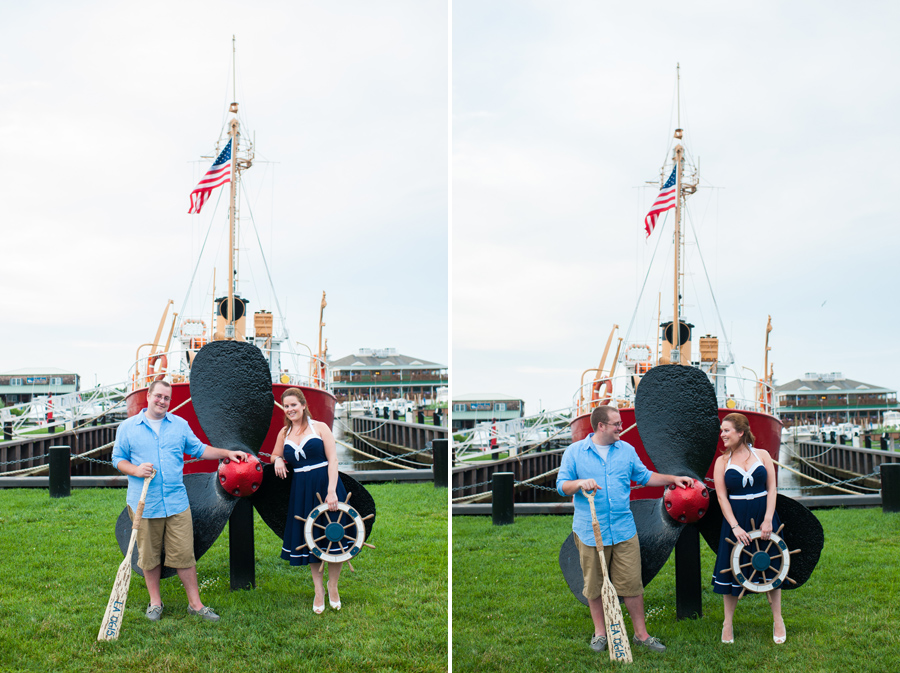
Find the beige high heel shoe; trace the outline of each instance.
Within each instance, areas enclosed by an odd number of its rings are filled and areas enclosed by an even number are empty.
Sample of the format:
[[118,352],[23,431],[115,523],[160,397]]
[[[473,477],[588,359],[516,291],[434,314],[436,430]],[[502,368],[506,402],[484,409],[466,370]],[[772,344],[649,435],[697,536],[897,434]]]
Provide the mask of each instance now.
[[732,628],[732,638],[728,640],[724,639],[724,634],[725,626],[723,625],[721,642],[725,644],[733,644],[734,642],[734,636],[733,625]]
[[786,625],[785,628],[785,635],[781,637],[776,636],[774,632],[775,630],[775,626],[773,623],[773,640],[775,644],[781,644],[785,643],[786,639]]

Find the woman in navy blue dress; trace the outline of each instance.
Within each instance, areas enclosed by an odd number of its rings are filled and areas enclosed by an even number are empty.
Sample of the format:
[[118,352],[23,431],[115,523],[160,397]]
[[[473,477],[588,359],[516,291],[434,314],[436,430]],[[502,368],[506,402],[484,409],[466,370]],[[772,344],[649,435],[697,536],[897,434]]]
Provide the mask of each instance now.
[[[291,388],[282,393],[282,405],[285,411],[285,426],[279,434],[271,457],[278,477],[286,478],[289,470],[293,473],[288,511],[281,556],[293,566],[309,565],[315,588],[313,611],[319,615],[325,610],[324,585],[324,563],[305,548],[298,551],[297,547],[305,544],[304,523],[296,519],[295,515],[305,518],[320,502],[317,494],[322,495],[328,510],[337,511],[338,502],[346,500],[347,492],[339,478],[335,442],[330,428],[324,423],[315,421],[310,417],[305,396],[300,389]],[[343,563],[328,562],[328,592],[331,608],[341,610],[338,582]]]
[[[723,595],[724,607],[722,643],[734,643],[733,616],[743,587],[730,573],[720,574],[721,570],[729,567],[732,548],[726,537],[748,545],[752,519],[758,527],[764,541],[781,525],[776,512],[776,472],[771,458],[767,451],[754,449],[752,445],[755,440],[746,417],[738,413],[731,413],[724,418],[721,425],[721,436],[725,449],[714,465],[715,490],[724,517],[713,579],[713,591]],[[786,632],[781,613],[781,588],[766,592],[773,615],[773,641],[779,644],[785,642]],[[774,576],[775,570],[768,573]]]

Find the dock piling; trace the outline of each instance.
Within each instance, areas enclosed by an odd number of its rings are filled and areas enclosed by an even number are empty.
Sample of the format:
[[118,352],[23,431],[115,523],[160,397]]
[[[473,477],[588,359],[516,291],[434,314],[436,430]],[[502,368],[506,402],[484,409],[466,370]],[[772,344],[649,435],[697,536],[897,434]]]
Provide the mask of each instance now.
[[900,463],[884,463],[880,467],[882,486],[882,505],[883,513],[900,512]]
[[494,472],[492,476],[492,513],[493,525],[506,525],[514,523],[514,472]]
[[49,494],[51,498],[69,497],[71,493],[70,446],[51,446],[48,451],[49,455]]
[[432,467],[434,478],[434,486],[446,488],[448,485],[448,439],[435,439],[432,441],[433,463]]

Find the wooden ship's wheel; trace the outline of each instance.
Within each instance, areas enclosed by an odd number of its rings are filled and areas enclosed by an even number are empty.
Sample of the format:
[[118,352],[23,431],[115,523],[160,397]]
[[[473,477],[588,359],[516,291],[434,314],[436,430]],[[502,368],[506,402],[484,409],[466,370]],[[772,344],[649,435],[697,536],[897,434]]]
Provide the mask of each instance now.
[[[296,519],[304,522],[304,537],[306,542],[296,548],[297,552],[305,547],[320,560],[332,563],[338,563],[350,560],[360,552],[363,546],[374,548],[371,544],[364,542],[366,535],[364,521],[373,517],[374,513],[363,517],[353,508],[347,504],[353,494],[349,493],[345,502],[338,502],[336,512],[330,511],[317,492],[320,505],[313,509],[306,519],[295,514]],[[354,535],[348,534],[348,529],[353,529]]]
[[789,551],[786,543],[779,535],[784,527],[783,523],[777,531],[772,533],[768,541],[762,539],[762,533],[756,526],[755,521],[751,519],[752,530],[747,534],[751,541],[747,544],[727,538],[732,547],[730,559],[730,567],[721,570],[720,574],[732,574],[738,583],[744,587],[739,597],[748,591],[756,593],[764,593],[781,587],[785,580],[797,584],[788,575],[790,568],[791,555],[799,553],[800,549]]

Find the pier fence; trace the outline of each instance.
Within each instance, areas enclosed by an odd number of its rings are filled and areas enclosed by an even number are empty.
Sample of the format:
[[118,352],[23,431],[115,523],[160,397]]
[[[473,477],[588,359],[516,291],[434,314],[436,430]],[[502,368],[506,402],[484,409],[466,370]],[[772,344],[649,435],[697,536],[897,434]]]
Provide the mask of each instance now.
[[[518,488],[515,492],[515,502],[520,503],[534,503],[555,493],[556,471],[560,466],[565,447],[558,448],[558,442],[545,442],[513,457],[489,462],[471,460],[452,468],[452,499],[456,501],[471,496],[485,494],[489,499],[494,472],[513,472],[515,482],[528,482],[539,488]],[[538,493],[542,490],[548,494],[544,496]],[[563,500],[557,493],[554,499]]]
[[[350,416],[351,425],[349,434],[355,448],[366,451],[373,445],[394,455],[427,450],[432,442],[437,439],[448,439],[448,427],[405,422],[366,416]],[[428,453],[423,453],[415,456],[419,463],[431,464],[434,458]]]
[[[9,473],[36,467],[49,465],[50,448],[56,446],[68,446],[72,456],[110,444],[108,448],[93,455],[92,458],[108,460],[111,456],[112,447],[119,422],[87,427],[51,434],[35,435],[29,438],[0,442],[0,474]],[[85,476],[111,474],[112,468],[93,461],[72,459],[72,475]]]
[[[841,479],[871,475],[879,471],[881,465],[888,463],[900,463],[900,452],[862,448],[837,444],[809,441],[801,441],[796,446],[796,453],[800,460],[800,471],[806,476],[821,478],[822,472]],[[866,479],[860,480],[860,484],[872,488],[880,488],[881,481],[879,476],[870,476]]]

